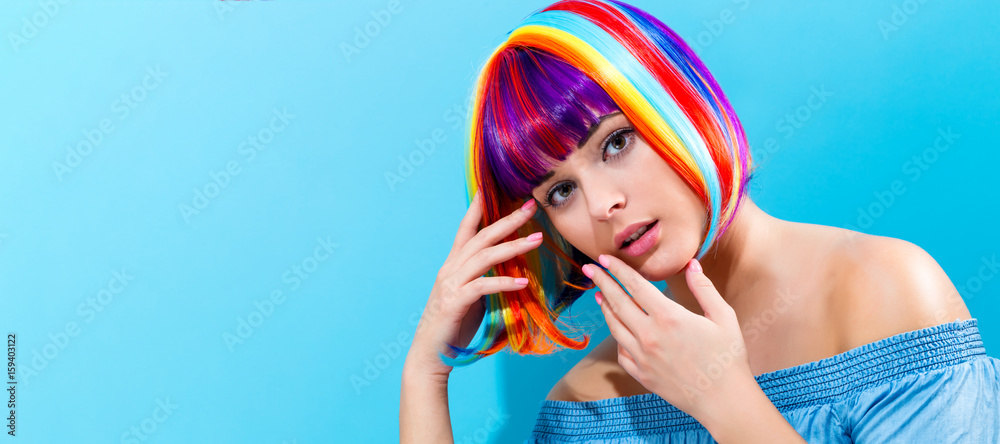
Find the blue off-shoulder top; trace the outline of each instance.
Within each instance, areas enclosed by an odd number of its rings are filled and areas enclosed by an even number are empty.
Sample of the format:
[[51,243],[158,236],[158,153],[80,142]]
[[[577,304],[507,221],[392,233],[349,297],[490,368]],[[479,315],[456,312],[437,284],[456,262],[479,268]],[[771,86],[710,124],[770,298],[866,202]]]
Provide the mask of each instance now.
[[[1000,360],[986,355],[976,318],[937,325],[891,336],[824,359],[755,376],[763,391],[792,426],[808,443],[1000,443]],[[692,417],[653,393],[584,402],[543,400],[528,443],[716,443],[708,431]]]

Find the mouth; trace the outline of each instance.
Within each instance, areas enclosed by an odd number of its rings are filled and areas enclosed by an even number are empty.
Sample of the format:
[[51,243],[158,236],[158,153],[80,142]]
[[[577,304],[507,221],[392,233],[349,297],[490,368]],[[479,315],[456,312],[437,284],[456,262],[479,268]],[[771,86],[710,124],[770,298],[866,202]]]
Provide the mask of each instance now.
[[629,238],[622,244],[622,251],[629,256],[636,257],[643,255],[651,249],[659,240],[660,226],[658,220],[651,223],[640,228]]
[[623,230],[614,238],[618,243],[618,248],[624,249],[636,241],[641,237],[659,221],[657,220],[653,220],[644,225],[634,224],[630,225]]

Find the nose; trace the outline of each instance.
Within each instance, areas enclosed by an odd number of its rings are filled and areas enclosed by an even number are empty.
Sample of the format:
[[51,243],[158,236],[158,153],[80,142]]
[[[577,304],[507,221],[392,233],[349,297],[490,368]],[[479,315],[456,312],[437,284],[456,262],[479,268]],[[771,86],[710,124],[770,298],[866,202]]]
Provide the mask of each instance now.
[[593,218],[599,221],[605,221],[611,218],[615,214],[625,208],[626,204],[626,199],[625,195],[615,182],[604,178],[595,177],[590,183],[586,184],[585,194],[588,206],[588,210]]

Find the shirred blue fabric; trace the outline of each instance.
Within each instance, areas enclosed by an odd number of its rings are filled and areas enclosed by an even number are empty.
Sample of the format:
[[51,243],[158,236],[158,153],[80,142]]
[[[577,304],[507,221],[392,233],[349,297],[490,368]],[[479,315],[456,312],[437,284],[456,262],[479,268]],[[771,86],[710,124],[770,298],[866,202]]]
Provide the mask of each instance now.
[[[976,317],[894,335],[827,358],[755,376],[764,393],[808,443],[1000,443],[1000,360],[987,355],[979,331]],[[708,431],[692,417],[653,393],[583,402],[543,400],[533,431],[525,442],[542,444],[588,442],[597,443],[716,443]]]

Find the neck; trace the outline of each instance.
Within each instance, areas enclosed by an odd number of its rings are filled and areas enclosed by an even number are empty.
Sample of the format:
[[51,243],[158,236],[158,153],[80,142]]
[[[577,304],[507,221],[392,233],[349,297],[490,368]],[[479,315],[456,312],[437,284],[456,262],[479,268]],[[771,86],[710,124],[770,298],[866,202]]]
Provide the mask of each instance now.
[[[747,195],[741,203],[735,218],[721,238],[706,253],[700,261],[705,273],[725,300],[735,309],[755,299],[753,287],[761,288],[765,284],[774,280],[780,273],[773,261],[778,258],[782,245],[780,238],[786,228],[786,221],[772,217],[756,206]],[[687,284],[686,273],[683,271],[666,279],[668,288],[675,301],[697,314],[703,314],[699,304],[692,294]]]

